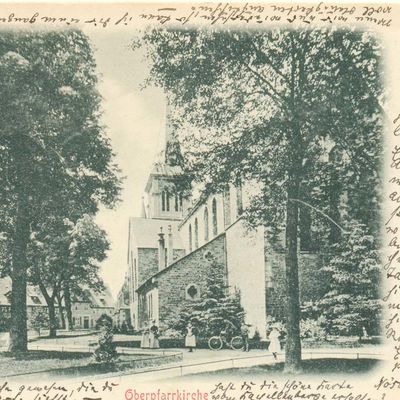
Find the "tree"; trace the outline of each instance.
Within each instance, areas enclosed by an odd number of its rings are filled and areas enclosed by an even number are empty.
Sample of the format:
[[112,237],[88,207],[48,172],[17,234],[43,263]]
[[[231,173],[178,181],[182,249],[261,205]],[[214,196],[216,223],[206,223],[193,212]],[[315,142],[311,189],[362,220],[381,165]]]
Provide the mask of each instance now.
[[100,263],[105,259],[109,248],[109,243],[105,231],[99,227],[89,215],[83,215],[74,226],[71,225],[70,237],[69,256],[68,260],[69,264],[68,273],[64,274],[64,279],[62,287],[66,306],[69,329],[73,328],[72,320],[71,301],[71,295],[78,297],[82,295],[82,288],[84,287],[92,289],[96,292],[101,292],[105,290],[104,283],[99,274]]
[[353,172],[353,179],[346,179],[352,189],[366,175],[363,182],[378,183],[382,124],[380,100],[381,88],[380,48],[375,39],[368,33],[330,29],[306,30],[301,31],[281,29],[266,31],[176,30],[159,29],[147,31],[135,44],[144,46],[151,69],[148,81],[164,88],[176,110],[175,124],[182,138],[188,168],[198,182],[202,182],[205,194],[224,190],[228,183],[249,182],[259,191],[252,195],[244,215],[249,227],[266,226],[271,240],[282,230],[285,234],[285,243],[280,243],[285,251],[287,326],[286,358],[285,371],[292,372],[299,370],[301,360],[299,286],[298,279],[298,239],[309,240],[306,227],[311,227],[310,217],[319,218],[325,226],[337,222],[313,202],[312,193],[325,194],[326,187],[321,184],[320,166],[329,164],[329,159],[322,162],[329,153],[329,145],[341,147],[341,177]]
[[370,334],[378,334],[379,330],[382,302],[379,295],[380,273],[380,261],[374,237],[369,234],[366,226],[352,221],[351,231],[343,235],[342,240],[337,244],[333,246],[331,257],[323,269],[329,277],[329,285],[330,289],[320,301],[318,305],[326,320],[327,329],[329,334],[341,334],[362,336],[364,327]]
[[99,111],[100,97],[96,89],[97,80],[94,60],[88,39],[80,31],[70,30],[61,32],[8,32],[0,37],[0,88],[2,100],[0,104],[1,113],[5,116],[0,123],[0,143],[2,154],[0,158],[1,202],[2,231],[10,246],[10,270],[12,281],[10,351],[27,351],[26,311],[27,247],[31,233],[42,220],[65,207],[66,216],[75,220],[85,213],[95,213],[100,203],[112,207],[116,202],[120,188],[117,168],[112,162],[113,156],[109,141],[99,123]]
[[49,316],[47,311],[41,307],[37,307],[32,309],[32,311],[29,316],[28,321],[28,327],[37,331],[40,337],[41,331],[41,329],[48,329],[50,325],[49,322]]
[[[50,337],[56,337],[57,321],[55,307],[55,300],[61,297],[61,291],[68,285],[69,289],[74,288],[74,293],[81,295],[83,287],[89,287],[99,291],[104,289],[103,281],[99,276],[99,263],[105,259],[109,244],[104,230],[100,229],[89,215],[85,214],[75,224],[67,219],[62,220],[52,217],[41,226],[41,230],[35,234],[34,240],[29,248],[32,262],[30,273],[30,279],[34,284],[39,286],[48,306],[50,326]],[[71,312],[70,308],[67,312],[68,319]],[[62,306],[59,301],[58,306]]]

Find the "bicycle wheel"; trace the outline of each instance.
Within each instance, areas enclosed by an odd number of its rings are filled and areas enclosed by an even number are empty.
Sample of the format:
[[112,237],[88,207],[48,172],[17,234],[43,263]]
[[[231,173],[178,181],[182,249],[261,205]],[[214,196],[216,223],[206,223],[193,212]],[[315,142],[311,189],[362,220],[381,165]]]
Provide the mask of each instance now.
[[242,337],[238,336],[234,336],[236,337],[233,337],[230,344],[231,348],[235,350],[239,350],[243,349],[244,345],[244,341],[243,341]]
[[222,348],[223,344],[223,343],[220,337],[216,336],[214,336],[210,338],[208,342],[208,345],[211,350],[219,350]]

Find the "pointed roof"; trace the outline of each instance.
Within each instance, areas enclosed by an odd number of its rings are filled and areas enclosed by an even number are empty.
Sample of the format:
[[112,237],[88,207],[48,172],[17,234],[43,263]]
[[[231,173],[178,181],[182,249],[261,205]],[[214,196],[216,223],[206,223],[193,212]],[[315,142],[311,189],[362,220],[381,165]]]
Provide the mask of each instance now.
[[[48,306],[39,288],[35,286],[31,285],[27,285],[27,306]],[[12,283],[10,277],[0,278],[0,305],[10,306],[11,297]]]
[[182,175],[183,171],[182,167],[184,163],[179,141],[174,131],[175,129],[171,121],[169,104],[167,101],[166,114],[165,143],[163,148],[157,155],[148,179],[145,189],[146,192],[149,192],[153,178],[156,176],[172,177]]

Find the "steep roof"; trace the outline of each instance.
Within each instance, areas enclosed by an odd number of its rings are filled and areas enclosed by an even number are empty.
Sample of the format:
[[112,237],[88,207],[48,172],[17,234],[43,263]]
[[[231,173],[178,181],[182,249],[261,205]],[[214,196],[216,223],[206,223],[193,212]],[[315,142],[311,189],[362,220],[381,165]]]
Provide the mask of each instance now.
[[[113,299],[110,292],[108,288],[106,287],[105,291],[101,293],[97,293],[91,289],[84,289],[82,297],[73,301],[78,301],[88,302],[97,307],[113,307],[114,303]],[[29,285],[27,287],[27,306],[48,306],[40,290],[37,286]],[[11,300],[10,296],[12,288],[12,283],[10,277],[6,277],[4,278],[0,278],[0,306],[9,306]]]
[[171,226],[173,238],[173,245],[174,249],[184,249],[178,230],[179,221],[162,219],[138,218],[132,217],[129,222],[130,230],[130,240],[137,248],[158,248],[158,234],[160,231],[161,226],[162,230],[165,235],[166,244],[167,242],[168,226]]
[[98,293],[91,289],[85,289],[87,290],[90,297],[89,297],[93,306],[102,307],[113,307],[114,305],[114,301],[111,295],[110,291],[107,286],[103,292],[99,293]]
[[[27,306],[47,306],[46,302],[38,287],[29,285],[27,287]],[[11,277],[6,277],[4,278],[0,278],[0,305],[10,305],[10,297],[12,286]]]

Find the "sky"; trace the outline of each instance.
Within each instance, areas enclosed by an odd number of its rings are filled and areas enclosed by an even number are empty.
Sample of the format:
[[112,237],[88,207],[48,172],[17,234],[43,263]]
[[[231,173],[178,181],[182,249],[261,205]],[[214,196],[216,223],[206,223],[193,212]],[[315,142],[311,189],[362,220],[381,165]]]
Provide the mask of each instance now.
[[115,160],[122,170],[122,174],[125,178],[123,185],[122,200],[115,210],[101,209],[96,220],[101,227],[106,230],[111,246],[107,259],[102,263],[102,276],[115,298],[122,284],[127,266],[128,222],[130,216],[140,216],[141,210],[141,200],[149,172],[156,155],[161,148],[165,131],[165,98],[161,89],[153,87],[142,90],[140,87],[148,73],[148,68],[143,61],[143,54],[139,51],[133,51],[128,47],[135,34],[131,31],[122,31],[102,33],[96,30],[94,34],[87,32],[95,50],[94,54],[97,65],[97,71],[100,76],[99,91],[103,98],[103,123],[107,126],[106,131],[111,140],[111,144],[116,155]]

